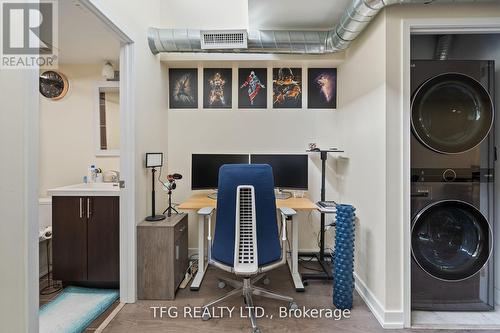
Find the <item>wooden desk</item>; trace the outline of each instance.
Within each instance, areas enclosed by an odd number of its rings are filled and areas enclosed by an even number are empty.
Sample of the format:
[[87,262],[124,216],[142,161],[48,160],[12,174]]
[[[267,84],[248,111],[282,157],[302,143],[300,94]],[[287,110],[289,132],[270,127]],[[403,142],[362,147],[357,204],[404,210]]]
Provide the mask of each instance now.
[[[192,282],[190,290],[199,290],[205,274],[208,263],[205,259],[205,230],[207,222],[210,226],[211,216],[207,216],[199,215],[198,244],[198,253],[199,257],[198,266],[198,271]],[[304,291],[304,286],[300,275],[298,271],[298,222],[294,217],[291,222],[292,224],[292,245],[291,254],[288,256],[287,261],[296,291]],[[202,208],[207,207],[215,208],[217,201],[208,197],[207,194],[200,193],[192,196],[186,201],[176,207],[181,210],[193,210],[197,211]],[[319,209],[309,198],[290,198],[285,200],[276,200],[277,209],[284,207],[291,208],[297,211],[311,211]],[[209,249],[211,246],[211,230],[209,225],[209,230],[207,239]]]
[[[183,210],[197,210],[206,207],[216,207],[216,200],[214,199],[208,198],[207,194],[199,193],[194,195],[193,195],[184,202],[180,204],[177,208]],[[302,211],[306,211],[317,210],[317,206],[308,198],[292,198],[294,197],[284,200],[276,200],[277,208],[286,207],[291,208],[295,210]]]

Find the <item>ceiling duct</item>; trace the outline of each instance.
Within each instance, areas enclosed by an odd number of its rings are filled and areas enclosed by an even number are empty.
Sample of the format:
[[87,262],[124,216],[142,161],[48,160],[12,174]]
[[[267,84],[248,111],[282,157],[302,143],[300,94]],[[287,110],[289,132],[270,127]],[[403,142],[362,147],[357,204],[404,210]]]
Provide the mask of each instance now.
[[[234,46],[226,45],[222,48],[202,47],[203,31],[192,29],[169,29],[149,28],[148,35],[148,42],[153,55],[162,52],[225,52],[303,54],[319,54],[339,52],[348,48],[350,44],[364,29],[383,8],[395,4],[410,4],[417,3],[424,4],[440,2],[446,3],[485,2],[492,2],[492,0],[353,0],[347,8],[337,24],[332,30],[324,31],[263,30],[249,30],[247,38],[247,46],[241,45]],[[234,30],[216,31],[218,35],[234,34]],[[230,37],[221,36],[222,39],[230,39]]]
[[445,35],[440,35],[437,40],[435,54],[435,59],[440,60],[446,60],[448,59],[449,51],[450,50],[453,37],[453,35],[449,34]]

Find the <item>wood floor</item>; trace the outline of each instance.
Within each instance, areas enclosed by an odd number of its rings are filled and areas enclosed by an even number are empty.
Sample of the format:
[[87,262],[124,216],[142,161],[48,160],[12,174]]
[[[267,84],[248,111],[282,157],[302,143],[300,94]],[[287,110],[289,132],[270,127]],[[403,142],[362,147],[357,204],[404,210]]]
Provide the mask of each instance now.
[[[235,316],[205,321],[193,318],[183,318],[181,309],[185,306],[191,307],[200,306],[213,300],[232,288],[227,287],[223,290],[217,289],[217,276],[232,276],[214,268],[209,268],[199,292],[191,291],[187,288],[178,292],[176,300],[172,301],[149,301],[140,300],[133,304],[126,304],[109,324],[104,331],[108,333],[143,332],[147,333],[152,332],[247,332],[251,332],[249,319]],[[457,330],[384,330],[359,296],[355,293],[354,306],[350,319],[335,320],[326,318],[314,319],[278,318],[279,308],[283,303],[254,296],[254,306],[264,306],[267,315],[273,314],[274,319],[266,318],[258,318],[258,324],[263,332],[313,332],[317,333],[326,332],[352,333],[385,332],[393,333],[410,332],[438,333],[457,332]],[[269,273],[271,284],[263,287],[294,297],[300,308],[304,306],[317,309],[326,308],[332,309],[332,292],[331,281],[311,281],[305,292],[299,293],[294,291],[287,268],[283,267]],[[180,314],[178,318],[153,318],[153,306],[177,307]],[[239,313],[239,307],[244,305],[240,297],[235,297],[220,306],[236,306]],[[470,330],[460,330],[461,333],[470,332],[493,333],[499,331],[489,330],[474,331]],[[308,266],[315,265],[308,262]]]
[[[96,330],[101,324],[111,313],[119,304],[119,300],[117,300],[102,314],[97,318],[88,326],[84,332],[92,332]],[[39,294],[39,303],[40,307],[48,303],[60,294],[62,290],[55,293],[49,295],[45,295]],[[39,283],[39,287],[41,291],[48,284],[47,275],[43,276],[45,277],[40,278]]]

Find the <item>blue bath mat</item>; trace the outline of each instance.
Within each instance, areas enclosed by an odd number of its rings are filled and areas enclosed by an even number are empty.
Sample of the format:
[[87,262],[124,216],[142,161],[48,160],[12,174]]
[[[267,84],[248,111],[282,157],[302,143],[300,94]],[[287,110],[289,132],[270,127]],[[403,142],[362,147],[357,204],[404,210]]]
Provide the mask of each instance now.
[[39,333],[72,333],[81,332],[93,321],[98,317],[111,305],[119,298],[119,290],[85,288],[71,286],[64,289],[64,291],[53,300],[40,308],[39,315]]

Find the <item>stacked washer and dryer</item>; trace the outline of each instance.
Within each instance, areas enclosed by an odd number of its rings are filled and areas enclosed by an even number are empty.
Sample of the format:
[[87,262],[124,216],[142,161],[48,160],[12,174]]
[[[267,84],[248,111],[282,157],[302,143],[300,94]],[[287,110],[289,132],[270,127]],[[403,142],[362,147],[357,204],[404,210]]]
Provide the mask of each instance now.
[[411,169],[411,210],[412,214],[411,237],[412,265],[411,286],[412,310],[457,311],[479,311],[492,310],[494,306],[493,292],[494,282],[493,274],[494,182],[494,164],[496,157],[494,142],[494,61],[416,60],[411,63],[412,114]]

